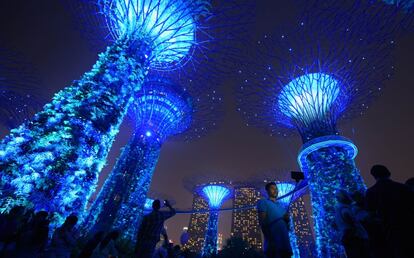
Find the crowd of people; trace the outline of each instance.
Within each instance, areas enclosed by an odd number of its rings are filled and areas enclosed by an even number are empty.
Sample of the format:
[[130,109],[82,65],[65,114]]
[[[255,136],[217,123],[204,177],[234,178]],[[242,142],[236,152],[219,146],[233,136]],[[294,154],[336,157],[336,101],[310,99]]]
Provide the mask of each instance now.
[[364,257],[387,258],[391,257],[396,258],[406,258],[413,257],[414,251],[414,246],[412,243],[414,228],[414,178],[407,180],[405,184],[399,183],[392,180],[390,171],[384,165],[374,165],[371,170],[371,174],[377,182],[365,192],[358,192],[350,193],[343,191],[338,191],[337,196],[338,204],[336,208],[336,226],[340,234],[342,242],[346,251],[347,257],[351,258]]
[[[53,231],[50,226],[51,222],[51,214],[45,211],[40,211],[36,213],[21,206],[17,206],[11,209],[9,213],[0,215],[0,258],[34,258],[38,257],[59,258],[69,258],[73,257],[84,258],[98,258],[125,257],[129,254],[122,255],[116,243],[121,233],[116,230],[112,231],[106,233],[102,231],[95,232],[92,236],[81,236],[78,229],[78,217],[73,214],[67,217],[64,223]],[[150,213],[144,216],[138,235],[135,250],[136,255],[132,254],[133,258],[139,253],[138,257],[177,258],[189,257],[182,251],[180,246],[171,244],[164,228],[164,221],[175,215],[175,211],[171,206],[167,200],[164,205],[169,208],[169,211],[160,211],[161,203],[159,200],[155,200],[152,205],[153,209]],[[160,247],[156,249],[156,245],[160,240],[162,234],[164,242]]]
[[[371,173],[377,182],[365,192],[358,192],[350,193],[339,189],[336,196],[337,201],[334,230],[338,232],[348,258],[410,258],[414,252],[411,233],[414,232],[414,178],[409,179],[405,184],[399,183],[390,179],[391,173],[385,166],[376,165],[371,168]],[[99,231],[90,236],[80,236],[78,229],[78,218],[75,214],[68,216],[63,224],[51,232],[51,214],[45,211],[34,212],[17,205],[7,214],[0,214],[0,257],[9,258],[34,258],[38,257],[63,258],[77,257],[82,258],[96,258],[129,257],[116,246],[121,233],[116,230],[108,232]],[[163,203],[169,210],[161,210],[161,200],[155,200],[152,205],[152,211],[144,216],[137,235],[135,249],[132,253],[132,257],[147,258],[182,258],[195,257],[193,253],[182,250],[181,246],[171,243],[164,227],[164,222],[177,213],[167,200]],[[290,245],[288,208],[277,201],[278,193],[277,185],[273,182],[269,182],[265,187],[268,197],[259,201],[257,206],[259,221],[265,240],[265,256],[275,258],[291,257],[293,253]]]
[[[413,257],[414,251],[413,239],[414,225],[414,177],[407,180],[405,184],[399,183],[390,179],[391,173],[384,165],[374,165],[370,172],[377,182],[365,192],[358,192],[350,193],[339,189],[336,195],[337,203],[335,214],[336,223],[332,225],[334,230],[339,233],[341,243],[344,247],[347,258],[408,258]],[[289,236],[289,219],[288,208],[277,201],[278,193],[277,186],[273,181],[265,185],[268,198],[259,200],[257,206],[259,221],[264,237],[264,255],[269,258],[285,258],[292,257],[293,253]]]
[[118,252],[115,246],[115,242],[119,235],[119,231],[112,231],[106,234],[103,232],[96,232],[84,245],[81,243],[82,239],[76,227],[78,222],[78,217],[75,215],[68,216],[63,224],[54,230],[51,238],[49,240],[49,234],[51,233],[50,224],[51,219],[49,214],[45,211],[40,211],[35,213],[31,210],[26,210],[24,207],[16,206],[7,214],[1,215],[0,222],[0,257],[5,258],[34,258],[39,257],[62,258],[74,257],[74,252],[77,248],[81,247],[75,256],[81,258],[100,258],[117,257]]

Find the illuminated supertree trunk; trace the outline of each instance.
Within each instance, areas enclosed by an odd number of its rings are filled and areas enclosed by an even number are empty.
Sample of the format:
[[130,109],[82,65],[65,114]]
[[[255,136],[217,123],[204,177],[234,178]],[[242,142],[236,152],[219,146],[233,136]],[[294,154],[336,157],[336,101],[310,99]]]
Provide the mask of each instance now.
[[298,158],[298,161],[307,178],[311,195],[312,206],[315,218],[315,223],[316,243],[318,247],[318,252],[321,257],[333,257],[344,250],[343,249],[339,233],[330,229],[335,223],[335,207],[337,202],[335,196],[338,189],[345,189],[351,193],[357,191],[364,191],[366,187],[360,174],[355,165],[354,159],[357,154],[357,147],[349,140],[339,136],[328,136],[316,138],[304,144]]
[[209,214],[209,218],[205,235],[204,244],[202,252],[202,255],[208,257],[217,254],[218,222],[219,214],[219,210],[224,201],[231,197],[232,193],[231,188],[221,184],[211,183],[212,184],[203,185],[199,187],[198,191],[203,195],[206,200],[208,200],[210,209]]
[[2,191],[1,204],[7,203],[13,205],[10,200],[24,199],[31,206],[38,210],[43,209],[55,213],[61,218],[66,216],[73,212],[82,211],[97,182],[97,176],[105,163],[107,155],[134,93],[140,89],[147,70],[147,45],[137,41],[131,49],[125,40],[120,40],[101,55],[91,71],[87,73],[79,80],[55,95],[52,102],[46,105],[43,110],[37,114],[31,122],[24,124],[11,132],[0,144],[0,182]]
[[209,218],[205,235],[205,238],[203,250],[203,255],[207,255],[206,256],[217,253],[217,245],[218,233],[218,229],[219,211],[217,210],[212,209],[209,213]]
[[153,172],[159,157],[160,149],[160,143],[147,140],[139,134],[134,134],[130,141],[124,148],[114,168],[105,183],[97,198],[90,209],[89,214],[84,223],[84,229],[90,229],[94,232],[99,230],[108,231],[113,228],[117,229],[130,239],[135,236],[139,224],[139,220],[142,216],[147,194],[151,181]]

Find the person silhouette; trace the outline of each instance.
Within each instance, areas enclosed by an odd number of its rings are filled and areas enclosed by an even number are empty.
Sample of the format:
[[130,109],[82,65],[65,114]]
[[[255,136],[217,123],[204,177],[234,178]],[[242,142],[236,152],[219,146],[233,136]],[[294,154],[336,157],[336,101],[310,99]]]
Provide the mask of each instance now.
[[289,224],[289,215],[285,207],[277,201],[278,191],[277,186],[275,182],[270,182],[265,185],[265,189],[269,198],[265,199],[258,200],[257,206],[259,222],[265,239],[264,250],[266,257],[271,258],[280,258],[291,257],[293,254],[290,243],[288,222]]
[[161,203],[158,199],[153,201],[152,206],[153,209],[152,212],[144,216],[143,220],[137,235],[137,242],[135,252],[138,258],[152,258],[156,244],[160,241],[160,235],[164,227],[164,221],[174,216],[176,213],[175,209],[173,208],[167,200],[165,200],[165,206],[169,208],[169,211],[160,211]]
[[103,231],[99,231],[95,233],[91,239],[89,239],[83,248],[78,256],[78,258],[90,258],[92,255],[94,251],[104,237],[104,233]]
[[380,165],[374,165],[371,169],[371,175],[375,178],[376,182],[373,186],[368,189],[366,195],[366,208],[372,215],[380,220],[383,227],[382,231],[383,235],[374,237],[381,238],[379,244],[386,243],[386,249],[384,254],[383,246],[374,245],[374,253],[380,257],[393,257],[398,258],[411,257],[410,252],[410,234],[413,228],[412,219],[414,215],[414,195],[408,186],[394,181],[390,179],[391,174],[387,167]]
[[18,257],[22,258],[27,257],[29,258],[36,257],[45,250],[48,241],[49,227],[50,222],[48,218],[49,214],[45,211],[40,211],[35,214],[33,218],[22,231],[18,238],[16,247],[16,251],[13,257]]
[[72,250],[76,244],[77,233],[75,230],[75,226],[78,221],[78,217],[73,214],[68,216],[62,226],[56,229],[53,235],[47,257],[54,258],[70,258]]

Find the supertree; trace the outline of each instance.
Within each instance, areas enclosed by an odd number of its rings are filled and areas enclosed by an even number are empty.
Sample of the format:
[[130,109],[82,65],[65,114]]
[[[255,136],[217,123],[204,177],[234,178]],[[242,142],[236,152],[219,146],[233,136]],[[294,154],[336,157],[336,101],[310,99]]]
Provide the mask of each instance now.
[[[1,185],[9,190],[7,199],[25,199],[37,209],[43,209],[56,213],[58,219],[64,217],[73,212],[83,211],[90,196],[96,187],[97,176],[103,167],[110,148],[121,123],[136,93],[140,91],[144,80],[150,68],[161,70],[184,69],[195,69],[202,61],[193,62],[195,54],[206,63],[209,58],[208,45],[217,42],[210,30],[221,32],[229,30],[228,23],[220,24],[226,18],[224,13],[218,20],[209,2],[205,0],[149,0],[141,1],[119,0],[106,0],[84,1],[80,0],[78,6],[94,6],[88,9],[91,22],[97,30],[101,29],[107,31],[105,39],[113,43],[102,53],[93,68],[76,81],[56,94],[51,102],[44,107],[43,111],[36,114],[32,121],[13,130],[0,144],[0,157]],[[224,40],[230,37],[230,33],[223,36]]]
[[130,140],[124,148],[113,169],[89,212],[85,222],[85,228],[94,230],[108,230],[112,227],[119,229],[127,240],[134,241],[142,216],[147,195],[151,182],[154,170],[157,163],[162,145],[166,140],[174,135],[176,139],[182,138],[186,140],[200,137],[215,127],[221,108],[221,98],[215,90],[205,88],[205,90],[195,87],[188,89],[176,84],[165,78],[156,78],[145,83],[142,90],[136,94],[134,102],[130,110],[130,118],[134,125],[134,133]]
[[[354,161],[358,150],[351,140],[339,136],[336,126],[338,119],[364,114],[370,105],[370,100],[382,91],[383,82],[390,77],[393,69],[390,56],[394,44],[393,33],[395,31],[393,15],[375,15],[383,12],[387,13],[386,6],[367,3],[361,6],[358,12],[342,16],[338,15],[330,23],[317,21],[318,16],[324,16],[327,9],[312,9],[311,16],[301,20],[288,32],[277,33],[273,36],[267,36],[257,41],[259,56],[254,59],[264,61],[245,69],[240,69],[239,73],[243,81],[238,91],[239,110],[247,120],[247,124],[264,128],[273,136],[288,136],[293,129],[299,131],[304,144],[298,155],[298,162],[305,174],[310,189],[316,237],[317,252],[320,257],[336,257],[343,252],[339,234],[333,227],[335,222],[336,190],[341,189],[351,192],[365,190],[365,186]],[[387,22],[383,20],[385,16],[390,20],[390,27]]]
[[205,198],[209,205],[209,217],[207,225],[202,253],[203,256],[208,256],[212,255],[217,254],[218,223],[219,215],[219,210],[223,203],[232,196],[232,191],[231,184],[227,184],[223,182],[213,182],[197,186],[196,191]]

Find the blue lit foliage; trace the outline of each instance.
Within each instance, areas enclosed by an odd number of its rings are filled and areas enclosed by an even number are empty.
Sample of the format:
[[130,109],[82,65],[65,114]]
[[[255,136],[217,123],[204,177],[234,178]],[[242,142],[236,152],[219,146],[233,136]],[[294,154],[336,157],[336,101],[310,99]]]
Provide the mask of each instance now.
[[209,219],[205,236],[204,244],[202,252],[203,256],[209,256],[217,253],[218,221],[219,212],[218,210],[226,199],[230,197],[232,191],[227,187],[222,185],[218,185],[210,184],[211,185],[202,186],[200,190],[202,194],[208,201],[210,208]]
[[119,42],[100,55],[99,59],[90,72],[86,73],[80,80],[56,94],[51,103],[47,104],[42,111],[36,114],[32,121],[12,130],[10,134],[4,138],[0,144],[0,166],[1,208],[9,208],[22,202],[34,206],[36,210],[43,209],[56,213],[58,220],[73,212],[81,212],[94,189],[98,174],[104,165],[109,150],[134,92],[139,89],[145,73],[143,67],[146,58],[137,56],[131,58],[125,45]]
[[151,182],[153,173],[158,160],[162,143],[171,135],[181,133],[188,128],[192,119],[193,108],[191,99],[182,88],[165,79],[158,79],[145,82],[142,90],[135,94],[134,101],[129,111],[129,116],[135,129],[134,135],[123,150],[115,166],[93,205],[84,224],[86,229],[99,230],[109,230],[114,227],[121,231],[124,238],[134,241],[145,206],[147,195]]
[[147,43],[151,50],[151,54],[150,58],[152,67],[161,68],[172,68],[183,62],[188,57],[192,47],[195,42],[195,33],[197,26],[197,21],[199,17],[208,13],[209,5],[209,1],[203,0],[144,0],[140,1],[124,0],[99,0],[101,10],[106,18],[107,24],[113,38],[117,40],[125,38],[129,38],[131,42],[138,41],[143,41]]
[[[312,207],[315,219],[314,223],[315,229],[317,250],[319,257],[335,257],[339,254],[343,253],[343,249],[339,233],[331,227],[335,222],[335,209],[337,202],[335,195],[339,188],[351,193],[358,191],[365,191],[365,186],[362,178],[358,170],[355,165],[354,159],[356,155],[356,147],[349,141],[341,137],[331,136],[309,142],[303,147],[298,159],[299,163],[307,178],[311,195]],[[314,148],[312,146],[319,146]]]
[[210,208],[215,209],[219,208],[222,204],[228,197],[230,195],[230,191],[227,187],[219,185],[208,185],[204,187],[203,186],[202,191],[204,195],[208,200],[209,202]]
[[212,255],[217,254],[217,247],[218,231],[219,211],[215,210],[211,210],[209,213],[209,217],[207,227],[206,229],[204,242],[202,251],[202,255],[208,257]]

